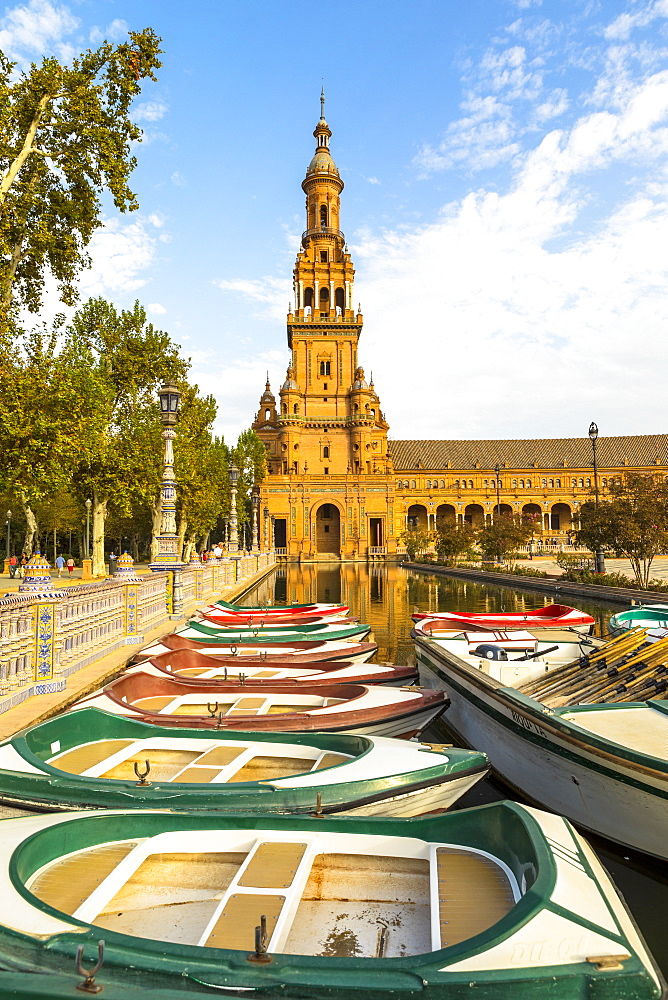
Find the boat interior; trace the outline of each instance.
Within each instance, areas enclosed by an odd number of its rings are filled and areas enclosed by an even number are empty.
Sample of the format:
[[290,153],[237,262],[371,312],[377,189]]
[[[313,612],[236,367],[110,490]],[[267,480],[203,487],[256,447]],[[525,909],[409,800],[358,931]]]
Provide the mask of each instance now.
[[53,754],[46,762],[65,772],[82,776],[137,781],[135,766],[143,773],[148,760],[151,781],[214,784],[273,780],[328,768],[354,759],[349,755],[324,751],[312,746],[266,742],[205,740],[173,737],[155,737],[147,739],[105,739],[84,743],[60,753],[59,740],[51,744]]
[[649,755],[668,761],[668,703],[650,702],[646,704],[602,707],[599,711],[576,707],[563,709],[559,713],[560,717],[589,732],[640,753]]
[[345,698],[321,697],[314,695],[293,695],[283,692],[275,693],[239,694],[235,692],[196,692],[177,695],[161,695],[128,699],[127,703],[139,710],[163,715],[209,717],[214,718],[220,717],[251,716],[303,713],[342,703]]
[[409,838],[333,832],[234,830],[167,831],[148,838],[104,843],[55,859],[36,871],[26,882],[31,893],[43,902],[78,919],[109,931],[177,944],[254,951],[256,927],[266,918],[268,953],[338,957],[395,957],[428,953],[460,943],[490,928],[511,910],[522,894],[512,870],[496,856],[476,848]]

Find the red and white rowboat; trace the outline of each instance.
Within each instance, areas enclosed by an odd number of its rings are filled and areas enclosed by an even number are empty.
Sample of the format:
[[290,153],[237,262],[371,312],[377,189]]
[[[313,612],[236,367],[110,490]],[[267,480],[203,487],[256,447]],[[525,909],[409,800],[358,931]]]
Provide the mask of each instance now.
[[559,604],[551,604],[540,608],[519,612],[469,613],[445,612],[415,612],[411,618],[415,623],[425,619],[437,620],[443,629],[460,629],[470,631],[480,628],[486,631],[490,630],[568,628],[590,634],[594,625],[593,617],[577,609]]
[[225,642],[222,636],[220,643],[200,642],[174,633],[163,637],[140,650],[133,657],[134,663],[177,649],[193,650],[205,655],[228,661],[234,664],[245,661],[269,663],[291,663],[340,660],[362,662],[369,660],[378,649],[377,643],[346,640],[309,640],[272,642],[259,644]]
[[170,727],[206,728],[272,732],[348,732],[358,735],[372,735],[408,738],[418,734],[447,708],[450,700],[443,690],[423,690],[414,687],[402,688],[380,685],[367,686],[347,684],[302,687],[283,682],[258,690],[236,683],[218,683],[216,687],[189,684],[166,676],[159,677],[140,672],[123,675],[100,692],[75,704],[70,712],[87,707],[95,707],[111,713]]

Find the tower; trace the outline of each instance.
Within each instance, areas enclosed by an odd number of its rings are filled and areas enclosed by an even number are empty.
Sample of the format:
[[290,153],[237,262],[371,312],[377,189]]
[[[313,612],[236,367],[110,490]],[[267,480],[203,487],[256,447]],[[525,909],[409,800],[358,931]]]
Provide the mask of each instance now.
[[324,116],[324,91],[321,95],[321,115],[313,133],[317,144],[301,186],[305,194],[305,226],[293,273],[293,299],[287,315],[287,340],[291,355],[278,406],[272,405],[268,381],[253,427],[267,449],[268,477],[262,485],[262,502],[274,524],[273,541],[292,558],[365,558],[382,550],[393,535],[390,472],[387,438],[388,429],[372,379],[369,383],[358,361],[358,345],[363,323],[362,310],[354,308],[354,268],[341,227],[341,195],[344,185],[330,150],[331,130]]

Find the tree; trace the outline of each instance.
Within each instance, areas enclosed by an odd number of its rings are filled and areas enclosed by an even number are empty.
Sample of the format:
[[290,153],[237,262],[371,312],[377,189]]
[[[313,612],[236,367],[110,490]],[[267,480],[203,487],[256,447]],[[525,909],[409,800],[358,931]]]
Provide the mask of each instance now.
[[16,332],[12,342],[3,344],[0,353],[0,483],[20,499],[26,520],[26,533],[23,552],[30,557],[38,529],[35,508],[40,502],[70,488],[73,467],[79,463],[92,461],[104,442],[104,410],[110,401],[108,386],[91,365],[87,351],[71,341],[62,344],[60,332],[63,317],[57,317],[51,329],[43,326],[29,333]]
[[470,524],[457,525],[454,521],[438,518],[435,542],[436,553],[443,559],[451,558],[455,560],[460,555],[468,550],[475,544],[477,537],[477,532]]
[[629,558],[638,587],[645,589],[649,585],[651,565],[655,556],[668,549],[668,484],[655,475],[631,473],[625,476],[621,484],[612,484],[609,489],[609,499],[600,502],[598,506],[592,501],[585,502],[580,509],[581,528],[577,533],[577,541],[594,551],[600,544],[613,550],[615,554]]
[[72,305],[77,299],[76,276],[89,262],[86,251],[95,230],[101,226],[101,194],[108,190],[119,212],[137,209],[137,199],[127,182],[137,160],[131,154],[132,145],[141,139],[142,132],[131,119],[131,104],[141,91],[142,80],[156,78],[160,41],[150,28],[129,33],[129,41],[114,46],[105,41],[96,51],[88,50],[64,66],[51,56],[24,72],[16,73],[15,66],[0,52],[0,332],[7,332],[13,306],[23,305],[37,313],[42,300],[46,275],[49,271],[56,280],[62,301]]
[[405,545],[407,554],[411,561],[415,559],[416,555],[421,554],[428,548],[432,540],[432,536],[428,531],[417,528],[409,528],[402,533],[399,537],[399,541]]
[[519,546],[526,543],[532,535],[532,527],[524,523],[519,519],[507,514],[495,517],[493,523],[481,529],[478,534],[478,544],[485,559],[494,558],[499,561],[503,560]]
[[236,444],[231,451],[231,459],[239,470],[239,476],[237,484],[237,518],[241,538],[243,534],[243,527],[250,522],[252,507],[250,497],[253,485],[261,483],[266,475],[266,448],[254,431],[249,429],[241,432]]
[[113,305],[101,298],[88,300],[75,314],[68,329],[68,343],[86,356],[89,367],[105,388],[100,407],[104,431],[101,442],[93,455],[84,457],[75,472],[75,481],[82,496],[93,500],[93,575],[100,576],[105,574],[104,549],[104,525],[110,500],[120,515],[129,515],[137,502],[151,507],[162,472],[159,416],[155,400],[155,390],[166,380],[184,381],[189,365],[179,354],[167,333],[157,330],[147,321],[145,310],[137,301],[132,309],[118,312]]

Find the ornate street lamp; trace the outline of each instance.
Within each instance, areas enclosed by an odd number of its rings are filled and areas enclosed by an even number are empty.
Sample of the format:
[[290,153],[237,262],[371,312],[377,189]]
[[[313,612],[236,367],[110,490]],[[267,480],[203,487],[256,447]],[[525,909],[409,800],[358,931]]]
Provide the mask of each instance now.
[[163,475],[161,486],[161,520],[160,533],[157,539],[158,547],[155,562],[149,565],[153,571],[171,571],[173,575],[171,591],[172,596],[170,612],[170,617],[181,617],[183,603],[182,596],[181,572],[183,565],[180,557],[178,536],[176,530],[176,484],[174,470],[173,442],[176,436],[175,427],[177,422],[181,391],[174,383],[165,383],[158,392],[162,427],[161,436],[164,442]]
[[10,557],[10,542],[11,522],[12,512],[8,509],[6,513],[6,524],[7,528],[6,539],[6,557],[8,561]]
[[264,524],[265,551],[270,551],[272,547],[271,545],[271,541],[269,537],[269,508],[265,506],[263,510]]
[[233,557],[237,556],[239,550],[238,537],[237,512],[236,506],[237,484],[239,476],[239,471],[234,463],[228,468],[228,475],[231,491],[228,550]]
[[258,526],[259,516],[260,497],[256,486],[251,494],[252,512],[253,523],[252,526],[252,552],[259,552]]
[[[597,514],[599,509],[599,497],[598,472],[596,446],[598,437],[598,428],[595,422],[591,422],[588,433],[592,445],[593,459],[595,502]],[[601,545],[598,543],[595,551],[595,571],[598,573],[606,573],[604,551]]]
[[85,549],[86,559],[90,559],[90,515],[92,504],[92,500],[88,499],[85,501],[86,513],[86,532]]

